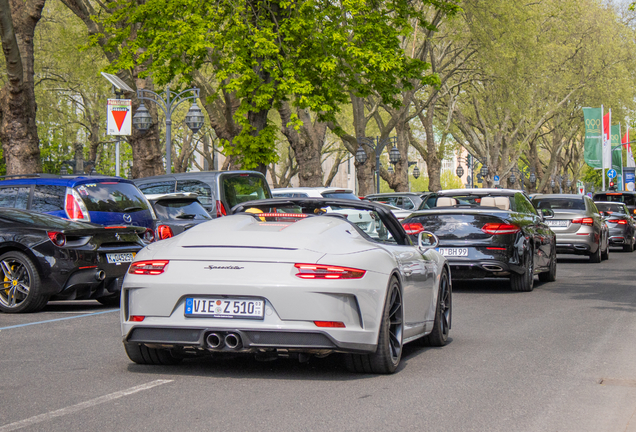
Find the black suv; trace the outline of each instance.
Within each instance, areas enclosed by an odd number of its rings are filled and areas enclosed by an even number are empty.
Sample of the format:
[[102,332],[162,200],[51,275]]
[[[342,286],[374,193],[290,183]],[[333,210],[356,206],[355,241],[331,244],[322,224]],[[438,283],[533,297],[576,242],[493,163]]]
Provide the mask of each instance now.
[[145,195],[156,194],[162,194],[180,192],[192,192],[196,193],[200,202],[212,217],[218,217],[231,214],[231,209],[236,205],[247,201],[272,198],[271,192],[265,177],[262,173],[255,171],[205,171],[171,174],[135,179],[134,182]]
[[636,192],[632,191],[604,191],[593,194],[593,201],[614,202],[621,202],[625,204],[629,210],[630,213],[633,217],[636,216]]

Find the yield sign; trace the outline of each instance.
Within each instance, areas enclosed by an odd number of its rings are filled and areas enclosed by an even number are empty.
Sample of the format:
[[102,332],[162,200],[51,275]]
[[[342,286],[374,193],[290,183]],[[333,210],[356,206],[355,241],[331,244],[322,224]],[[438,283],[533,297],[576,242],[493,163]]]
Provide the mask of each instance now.
[[107,135],[131,135],[132,117],[132,101],[128,99],[108,99],[107,126]]

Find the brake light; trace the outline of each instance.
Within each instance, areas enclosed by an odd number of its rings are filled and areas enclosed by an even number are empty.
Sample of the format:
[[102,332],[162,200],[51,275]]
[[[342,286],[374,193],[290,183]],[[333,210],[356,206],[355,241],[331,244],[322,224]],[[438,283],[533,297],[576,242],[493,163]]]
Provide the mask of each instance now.
[[66,242],[65,236],[63,233],[59,232],[47,232],[48,236],[53,243],[54,244],[59,247],[65,246]]
[[90,221],[90,216],[89,218],[88,212],[83,202],[79,196],[72,188],[70,193],[68,188],[67,191],[65,205],[65,212],[69,220],[77,220]]
[[482,227],[482,231],[487,234],[495,235],[512,234],[516,233],[520,231],[519,227],[515,225],[502,223],[487,223]]
[[309,215],[301,213],[254,213],[260,217],[264,218],[269,217],[274,217],[293,218],[305,218]]
[[572,223],[575,224],[579,224],[584,225],[591,226],[594,224],[594,220],[592,218],[588,217],[584,218],[580,218],[572,220]]
[[403,227],[407,234],[412,235],[414,235],[424,231],[424,226],[420,223],[405,223],[404,222]]
[[162,274],[166,266],[169,262],[169,260],[150,260],[144,261],[133,262],[130,267],[128,272],[129,274],[148,275],[155,275]]
[[298,263],[294,265],[299,271],[296,275],[297,277],[305,279],[359,279],[363,277],[366,272],[365,270],[336,266],[312,264],[302,264]]
[[623,219],[612,219],[614,220],[609,220],[608,222],[617,224],[622,225],[626,225],[627,223],[627,221]]
[[314,324],[318,327],[342,328],[345,328],[345,324],[343,322],[327,321],[314,321]]
[[218,200],[216,202],[216,216],[219,217],[226,216],[227,214],[226,210],[222,202]]
[[144,320],[145,318],[145,316],[138,316],[134,315],[130,317],[130,321],[135,322],[140,322]]
[[172,229],[169,226],[165,225],[159,225],[157,228],[157,234],[158,240],[162,240],[170,238],[174,236]]

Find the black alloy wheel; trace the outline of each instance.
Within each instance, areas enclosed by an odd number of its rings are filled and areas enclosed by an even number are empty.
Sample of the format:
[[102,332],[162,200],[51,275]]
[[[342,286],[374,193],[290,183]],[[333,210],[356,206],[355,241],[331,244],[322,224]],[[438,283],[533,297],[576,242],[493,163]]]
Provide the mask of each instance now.
[[440,280],[434,326],[430,334],[417,340],[422,345],[440,347],[446,345],[451,327],[452,309],[452,288],[449,279],[447,270],[445,268],[440,276]]
[[532,248],[527,247],[523,257],[523,267],[524,271],[522,274],[512,273],[511,276],[511,288],[513,291],[526,292],[532,291],[534,287],[534,258]]
[[396,278],[392,276],[389,287],[388,293],[380,326],[377,349],[375,353],[367,354],[345,354],[345,365],[349,371],[359,373],[392,374],[397,368],[401,359],[403,344],[403,308],[401,288]]
[[11,251],[0,256],[0,277],[2,281],[2,286],[0,289],[0,311],[7,313],[20,313],[35,312],[40,310],[45,306],[48,301],[48,296],[40,294],[41,286],[40,278],[37,269],[31,260],[23,253],[16,251]]
[[625,243],[623,246],[623,252],[633,252],[634,250],[634,245],[635,239],[636,238],[632,237],[629,242],[630,243]]

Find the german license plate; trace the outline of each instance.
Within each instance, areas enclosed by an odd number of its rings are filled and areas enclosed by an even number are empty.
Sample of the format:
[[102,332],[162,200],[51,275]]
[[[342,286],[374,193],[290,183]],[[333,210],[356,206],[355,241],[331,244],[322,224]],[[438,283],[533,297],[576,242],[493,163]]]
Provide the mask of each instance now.
[[547,225],[551,227],[567,227],[568,225],[568,221],[566,220],[547,220]]
[[135,256],[135,255],[134,251],[130,253],[116,253],[106,254],[108,263],[115,264],[127,263],[132,262]]
[[444,256],[449,257],[467,257],[468,255],[468,248],[438,248],[438,252]]
[[264,300],[244,299],[218,298],[214,299],[204,298],[186,298],[185,307],[185,315],[190,317],[203,316],[221,318],[263,319],[264,313]]

